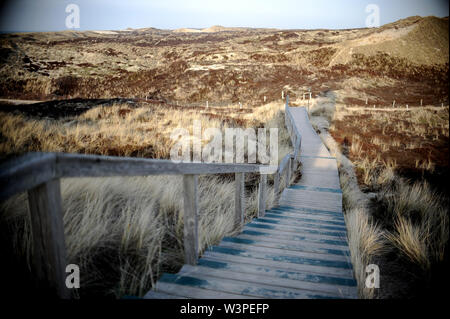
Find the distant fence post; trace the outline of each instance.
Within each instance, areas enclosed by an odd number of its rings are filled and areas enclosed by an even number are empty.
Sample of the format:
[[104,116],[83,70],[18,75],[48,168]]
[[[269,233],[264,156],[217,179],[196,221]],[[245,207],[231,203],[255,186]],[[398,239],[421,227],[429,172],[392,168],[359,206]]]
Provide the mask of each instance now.
[[33,258],[36,274],[36,278],[39,284],[46,285],[45,289],[51,294],[64,299],[70,298],[70,292],[65,284],[66,252],[63,221],[63,215],[61,202],[60,181],[58,178],[39,185],[28,191],[28,198],[33,239]]
[[286,170],[286,188],[290,186],[291,172],[291,164],[292,158],[289,158],[288,160],[288,164],[287,164],[288,166]]
[[265,174],[261,174],[260,177],[258,203],[258,217],[262,217],[265,215],[266,205],[266,195],[267,179],[267,175]]
[[235,227],[239,230],[241,230],[244,223],[245,203],[245,174],[243,173],[235,173]]
[[276,200],[278,197],[280,185],[280,173],[277,169],[277,171],[274,176],[274,193]]
[[192,265],[196,265],[198,256],[198,198],[197,189],[198,179],[196,175],[192,175],[183,175],[184,203],[184,239],[185,261],[188,264]]

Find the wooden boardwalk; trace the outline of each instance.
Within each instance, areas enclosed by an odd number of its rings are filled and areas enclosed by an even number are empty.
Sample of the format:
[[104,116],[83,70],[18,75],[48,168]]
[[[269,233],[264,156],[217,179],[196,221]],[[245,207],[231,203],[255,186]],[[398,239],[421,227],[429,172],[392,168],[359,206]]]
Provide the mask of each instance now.
[[306,298],[357,298],[357,289],[349,254],[345,221],[342,212],[342,193],[340,187],[336,161],[330,154],[311,126],[305,108],[290,108],[294,119],[294,123],[302,135],[301,155],[302,177],[298,183],[285,189],[281,195],[279,205],[265,212],[264,217],[258,218],[245,225],[241,234],[236,237],[227,237],[217,246],[208,248],[195,266],[186,265],[176,274],[164,273],[157,283],[155,288],[147,293],[144,298],[279,298],[287,299]]

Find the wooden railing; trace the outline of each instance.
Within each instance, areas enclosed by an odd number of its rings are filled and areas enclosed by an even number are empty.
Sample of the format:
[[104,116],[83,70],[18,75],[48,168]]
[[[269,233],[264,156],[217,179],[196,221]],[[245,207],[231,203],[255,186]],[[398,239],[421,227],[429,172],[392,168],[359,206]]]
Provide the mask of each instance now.
[[[46,282],[51,293],[63,298],[70,298],[71,295],[65,284],[66,254],[60,186],[60,178],[81,177],[140,176],[157,175],[183,175],[184,203],[184,239],[185,263],[192,265],[196,264],[199,250],[198,239],[198,175],[235,173],[235,209],[234,220],[237,231],[243,228],[245,208],[245,173],[260,173],[258,208],[258,217],[264,216],[266,197],[267,174],[262,172],[270,166],[253,164],[186,163],[175,163],[169,160],[162,160],[59,153],[29,153],[21,157],[6,163],[0,167],[0,201],[15,194],[27,191],[33,239],[33,258],[37,280],[42,283]],[[293,119],[288,107],[288,98],[287,96],[285,117],[294,147],[294,153],[285,156],[274,174],[274,189],[276,196],[290,183],[291,175],[296,166],[300,149],[301,136],[293,123]],[[286,174],[284,187],[279,187],[282,174]]]

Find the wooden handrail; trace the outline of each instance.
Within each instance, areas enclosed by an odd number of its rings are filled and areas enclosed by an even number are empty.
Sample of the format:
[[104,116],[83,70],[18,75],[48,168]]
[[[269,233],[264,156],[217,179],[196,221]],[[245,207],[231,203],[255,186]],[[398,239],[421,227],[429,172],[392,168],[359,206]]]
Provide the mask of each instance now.
[[[198,175],[235,173],[235,227],[241,229],[244,221],[245,205],[245,173],[260,173],[260,180],[258,193],[258,217],[264,216],[266,206],[267,172],[270,165],[214,163],[178,163],[168,160],[59,153],[29,153],[0,165],[0,201],[18,193],[28,191],[28,199],[33,237],[34,257],[38,278],[47,284],[46,288],[53,294],[63,298],[70,298],[71,294],[65,286],[66,249],[62,219],[62,209],[60,187],[60,178],[85,177],[135,176],[162,175],[183,175],[184,201],[184,231],[185,263],[196,264],[198,256]],[[285,121],[290,134],[294,151],[283,158],[274,174],[274,191],[277,198],[280,191],[280,178],[286,172],[285,187],[289,186],[291,174],[299,160],[301,137],[289,108],[289,96],[286,96]]]

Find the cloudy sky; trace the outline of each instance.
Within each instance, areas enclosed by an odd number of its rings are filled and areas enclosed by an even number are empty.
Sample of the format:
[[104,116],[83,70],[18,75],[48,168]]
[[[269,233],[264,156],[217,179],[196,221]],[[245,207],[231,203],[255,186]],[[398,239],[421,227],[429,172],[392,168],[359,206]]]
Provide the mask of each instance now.
[[152,27],[164,29],[174,29],[184,27],[201,28],[216,25],[231,26],[289,28],[307,29],[322,28],[332,29],[365,27],[366,18],[371,13],[366,13],[367,4],[376,4],[379,8],[381,25],[406,17],[416,15],[424,16],[433,15],[441,17],[448,16],[449,7],[447,0],[371,0],[367,1],[357,0],[315,0],[311,1],[291,0],[132,0],[20,0],[0,1],[0,32],[39,31],[55,31],[67,29],[65,22],[68,15],[65,10],[68,4],[76,4],[80,9],[80,30],[118,30],[130,27],[135,28]]

